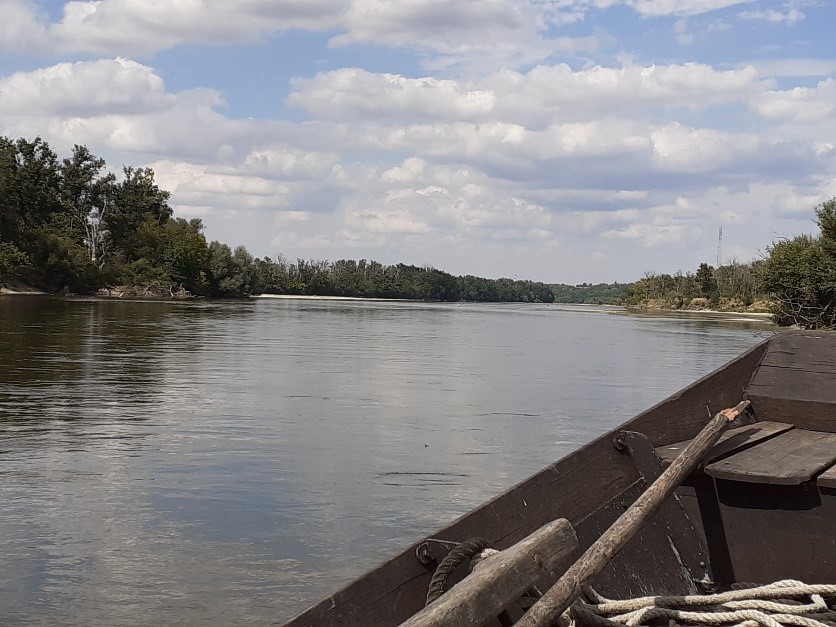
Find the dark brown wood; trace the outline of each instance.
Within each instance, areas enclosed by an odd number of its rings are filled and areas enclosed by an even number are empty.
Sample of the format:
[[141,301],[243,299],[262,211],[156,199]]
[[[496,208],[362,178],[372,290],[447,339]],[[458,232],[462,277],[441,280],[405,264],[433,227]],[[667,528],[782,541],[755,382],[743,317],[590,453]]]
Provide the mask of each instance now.
[[836,489],[836,465],[835,465],[818,476],[817,482],[818,486],[822,488],[831,488]]
[[748,408],[750,402],[744,401],[733,408],[721,411],[697,434],[682,453],[636,501],[566,572],[523,617],[517,624],[521,627],[533,627],[556,624],[560,616],[590,582],[639,529],[650,516],[672,493],[675,489],[695,468],[704,454],[713,446],[731,422]]
[[695,505],[697,511],[691,519],[698,521],[708,550],[712,574],[711,580],[720,584],[729,585],[737,581],[735,574],[731,551],[723,522],[722,513],[716,491],[715,482],[701,471],[692,475],[692,486],[683,488],[684,491],[693,490],[693,501],[683,498],[685,504]]
[[778,485],[798,485],[811,480],[824,470],[836,463],[836,434],[794,429],[759,444],[706,467],[705,472],[714,478],[742,482]]
[[[591,582],[593,589],[610,598],[624,598],[643,597],[649,594],[676,595],[694,594],[698,592],[690,572],[684,565],[680,556],[671,539],[669,527],[657,511]],[[590,547],[649,486],[645,481],[639,480],[627,490],[575,526],[581,546]],[[549,588],[554,579],[539,586],[541,590]]]
[[759,419],[792,423],[801,428],[820,431],[836,432],[836,386],[833,381],[836,370],[836,334],[824,332],[788,332],[774,337],[770,342],[762,362],[747,391],[747,396],[752,402],[755,413]]
[[766,583],[787,579],[809,582],[832,582],[836,571],[836,491],[809,484],[794,486],[755,484],[716,480],[721,512],[719,516],[731,551],[731,561],[736,581]]
[[[761,421],[754,424],[728,430],[708,452],[700,465],[706,465],[752,446],[760,442],[790,430],[795,426],[791,424],[768,421]],[[689,441],[680,442],[657,448],[656,453],[665,464],[672,462],[684,449]]]
[[[674,491],[659,507],[658,516],[665,524],[668,541],[673,543],[680,563],[686,568],[694,581],[709,579],[710,569],[708,555],[698,536],[694,526],[687,515],[676,493]],[[653,446],[648,438],[642,434],[629,431],[621,431],[616,437],[616,441],[627,450],[634,461],[643,480],[649,485],[658,479],[666,468],[657,455]]]
[[[551,520],[565,516],[578,530],[580,522],[621,494],[638,480],[638,473],[628,457],[616,451],[612,444],[613,431],[595,440],[436,533],[431,537],[456,541],[478,535],[486,538],[499,548],[508,547]],[[374,624],[382,627],[399,624],[423,607],[431,572],[414,557],[419,542],[291,620],[288,626]],[[715,411],[734,404],[751,378],[767,347],[766,341],[624,424],[623,428],[648,434],[655,447],[693,437],[707,422],[707,410]]]
[[403,627],[426,627],[446,625],[481,625],[494,618],[510,604],[520,598],[543,574],[559,575],[577,553],[578,541],[571,524],[565,519],[559,519],[545,525],[515,545],[481,562],[471,574],[413,617],[403,623]]

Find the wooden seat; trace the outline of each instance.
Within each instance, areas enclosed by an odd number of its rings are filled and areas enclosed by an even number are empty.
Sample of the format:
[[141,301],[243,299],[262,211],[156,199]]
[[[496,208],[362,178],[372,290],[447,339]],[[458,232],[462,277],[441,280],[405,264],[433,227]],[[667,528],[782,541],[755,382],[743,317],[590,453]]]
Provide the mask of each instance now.
[[836,489],[836,464],[828,470],[821,474],[818,478],[817,483],[820,488],[829,488]]
[[755,446],[736,453],[721,461],[714,462],[705,467],[705,472],[716,479],[775,485],[799,485],[813,479],[836,463],[836,434],[798,429],[793,429],[759,443]]
[[[702,466],[724,458],[734,453],[750,447],[794,428],[792,424],[768,421],[764,421],[729,430],[723,434],[716,444],[711,448],[704,458]],[[656,453],[665,465],[669,465],[685,448],[691,440],[681,442],[656,448]]]

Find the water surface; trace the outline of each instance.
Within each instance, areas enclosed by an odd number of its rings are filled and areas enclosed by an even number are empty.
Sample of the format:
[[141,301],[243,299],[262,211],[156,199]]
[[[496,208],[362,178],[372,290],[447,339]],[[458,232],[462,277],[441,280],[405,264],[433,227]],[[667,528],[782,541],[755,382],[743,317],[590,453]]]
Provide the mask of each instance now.
[[763,325],[704,319],[615,315],[566,306],[438,304],[359,301],[260,300],[226,303],[134,302],[3,296],[0,309],[0,622],[51,625],[266,624],[287,619],[375,564],[758,343],[771,332]]

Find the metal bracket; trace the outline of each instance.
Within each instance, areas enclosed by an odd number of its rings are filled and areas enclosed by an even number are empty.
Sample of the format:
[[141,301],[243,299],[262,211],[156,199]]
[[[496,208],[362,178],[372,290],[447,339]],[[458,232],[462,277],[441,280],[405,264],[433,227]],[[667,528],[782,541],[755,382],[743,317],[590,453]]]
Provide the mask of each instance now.
[[[677,495],[674,493],[672,498],[667,499],[659,509],[659,514],[667,527],[669,535],[681,562],[695,582],[703,582],[711,580],[708,553],[701,543],[694,526],[688,517]],[[614,446],[630,455],[642,479],[649,485],[662,474],[664,467],[651,442],[644,434],[628,431],[619,431],[613,440]]]
[[454,548],[459,544],[458,542],[448,541],[431,538],[427,538],[425,541],[417,546],[415,551],[416,557],[423,565],[434,567]]

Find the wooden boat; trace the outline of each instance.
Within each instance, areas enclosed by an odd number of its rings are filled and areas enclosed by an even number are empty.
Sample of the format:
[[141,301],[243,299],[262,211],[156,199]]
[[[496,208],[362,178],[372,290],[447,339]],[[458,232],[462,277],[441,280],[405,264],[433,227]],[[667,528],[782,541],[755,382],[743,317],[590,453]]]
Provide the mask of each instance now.
[[[811,583],[836,583],[836,332],[790,332],[778,334],[652,408],[555,463],[386,562],[291,620],[287,625],[399,625],[424,608],[428,585],[438,563],[458,543],[478,535],[500,550],[510,547],[559,517],[568,520],[578,541],[572,560],[596,541],[671,463],[717,412],[749,399],[752,424],[729,430],[701,459],[698,466],[591,582],[595,589],[609,598],[698,593],[742,582],[766,583],[789,578]],[[553,571],[542,575],[537,587],[545,591],[560,574]]]

